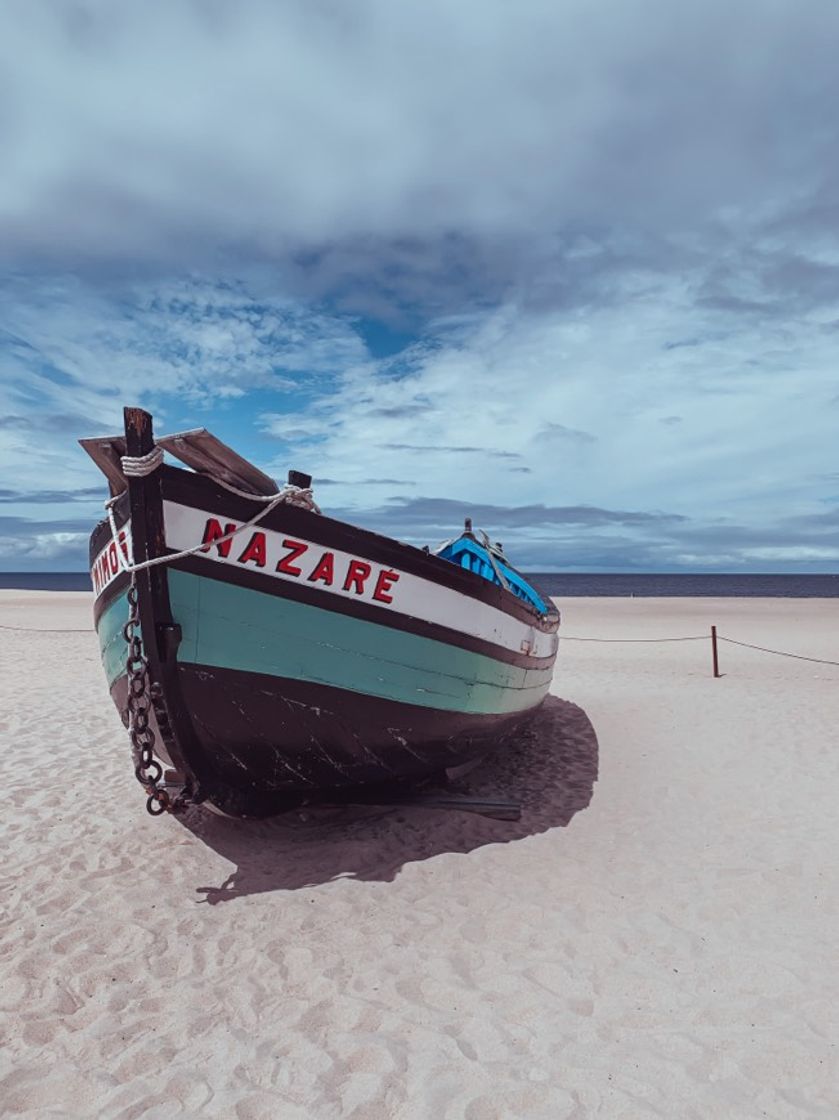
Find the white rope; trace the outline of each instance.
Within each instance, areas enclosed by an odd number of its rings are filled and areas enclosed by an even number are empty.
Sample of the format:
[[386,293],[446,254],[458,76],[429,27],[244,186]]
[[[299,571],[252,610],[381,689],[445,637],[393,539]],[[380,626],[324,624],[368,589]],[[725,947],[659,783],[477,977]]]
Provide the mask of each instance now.
[[254,501],[271,502],[281,494],[285,503],[307,509],[318,514],[322,512],[313,497],[312,487],[302,488],[288,482],[274,495],[260,495],[240,489],[219,478],[213,476],[213,481],[235,495]]
[[[242,490],[218,478],[210,476],[218,484],[232,493],[248,500],[267,503],[256,515],[241,525],[211,542],[212,546],[220,545],[257,524],[280,504],[289,504],[320,514],[320,510],[313,498],[312,487],[304,488],[288,483],[273,495],[260,495]],[[133,541],[129,558],[121,547],[116,548],[120,569],[130,574],[159,565],[185,558],[203,550],[209,550],[210,545],[202,541],[196,545],[180,551],[134,563],[133,556]],[[146,477],[160,466],[163,460],[163,450],[157,445],[147,455],[139,457],[123,456],[121,460],[123,470],[127,477]],[[117,495],[108,500],[105,505],[113,541],[119,543],[113,507],[122,495]]]
[[140,478],[148,476],[156,470],[163,463],[163,449],[156,444],[150,452],[142,457],[121,456],[121,465],[124,476],[131,478]]
[[[133,559],[133,546],[131,561],[127,561],[122,550],[118,548],[117,553],[122,570],[131,573],[184,558],[203,550],[209,550],[209,545],[200,541],[197,545],[177,552],[153,558],[134,564]],[[235,529],[211,541],[212,545],[219,545],[233,538],[245,530],[253,527],[277,506],[285,501],[285,497],[282,490],[270,500],[268,504],[251,519]],[[112,506],[113,498],[106,506],[113,539],[118,540]]]

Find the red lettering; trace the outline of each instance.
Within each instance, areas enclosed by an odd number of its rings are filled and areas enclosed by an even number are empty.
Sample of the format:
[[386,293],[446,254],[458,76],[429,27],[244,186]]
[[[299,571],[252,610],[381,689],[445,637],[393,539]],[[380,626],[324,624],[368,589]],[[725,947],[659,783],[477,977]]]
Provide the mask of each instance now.
[[119,570],[119,562],[117,552],[116,543],[112,541],[108,550],[108,556],[111,569],[115,576]]
[[309,545],[290,539],[284,539],[282,543],[289,551],[276,565],[276,570],[293,576],[300,576],[302,572],[301,568],[291,563],[305,553],[308,549]]
[[122,553],[127,561],[129,559],[127,543],[125,531],[120,531],[118,537]]
[[400,577],[398,573],[392,570],[382,570],[379,574],[373,595],[373,599],[385,603],[392,603],[393,597],[387,594],[393,584],[398,581]]
[[95,563],[91,571],[91,577],[95,595],[98,596],[101,588],[101,583],[98,572],[98,563]]
[[250,541],[239,557],[238,562],[244,564],[249,562],[253,562],[260,567],[264,567],[266,563],[266,538],[263,532],[257,531],[253,533]]
[[103,553],[100,560],[103,582],[107,582],[110,577],[110,571],[108,555],[108,550],[106,549]]
[[309,582],[323,581],[326,585],[331,586],[333,582],[334,574],[334,555],[330,552],[325,552],[321,557],[314,569],[308,578]]
[[349,563],[347,575],[343,585],[343,590],[350,590],[351,583],[355,585],[355,594],[359,595],[363,593],[365,580],[371,575],[371,566],[365,562],[353,559]]
[[[202,552],[209,552],[213,542],[233,532],[236,528],[235,523],[227,523],[223,529],[218,519],[211,518],[207,520],[202,540],[203,545]],[[232,544],[232,538],[217,544],[218,554],[225,559],[229,556]]]

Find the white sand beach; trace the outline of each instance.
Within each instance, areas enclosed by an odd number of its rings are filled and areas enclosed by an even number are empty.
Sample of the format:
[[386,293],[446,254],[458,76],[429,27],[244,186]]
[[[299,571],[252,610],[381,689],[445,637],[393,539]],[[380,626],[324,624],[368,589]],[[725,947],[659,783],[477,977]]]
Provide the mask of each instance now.
[[[193,808],[184,818],[150,818],[131,771],[127,738],[105,688],[87,593],[0,592],[0,625],[82,631],[58,634],[0,630],[0,731],[3,802],[3,926],[0,947],[0,1111],[7,1117],[202,1118],[209,1120],[573,1120],[747,1120],[839,1117],[839,668],[722,644],[720,679],[712,679],[710,642],[562,642],[551,700],[518,750],[492,760],[459,782],[458,789],[521,800],[523,819],[512,824],[451,810],[319,807],[258,824],[223,820]],[[567,636],[642,639],[706,634],[711,623],[742,641],[839,662],[839,600],[573,599],[560,603]]]

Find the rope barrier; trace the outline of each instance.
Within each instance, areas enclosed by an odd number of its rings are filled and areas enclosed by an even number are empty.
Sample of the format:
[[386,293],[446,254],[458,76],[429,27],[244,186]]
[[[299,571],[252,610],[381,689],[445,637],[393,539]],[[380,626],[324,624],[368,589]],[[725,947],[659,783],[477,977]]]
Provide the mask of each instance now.
[[[244,491],[220,478],[213,478],[216,483],[236,495],[265,505],[252,518],[212,542],[215,546],[220,545],[259,523],[279,504],[286,503],[322,513],[314,500],[311,487],[302,488],[289,483],[272,495],[260,495]],[[136,563],[118,547],[116,551],[120,568],[128,574],[187,557],[208,549],[208,545],[202,542],[192,547]],[[148,454],[139,457],[121,456],[121,466],[126,477],[143,478],[157,470],[163,464],[163,450],[156,444]],[[839,667],[839,661],[811,657],[768,648],[730,638],[716,633],[713,626],[711,638],[714,650],[714,672],[717,677],[716,640],[782,657]],[[561,634],[561,640],[570,641],[609,644],[654,644],[708,640],[708,635],[683,636],[648,639],[618,638],[598,638]],[[0,624],[2,630],[31,633],[93,633],[93,628],[78,629],[74,628],[59,629],[22,627]],[[104,503],[114,542],[119,539],[113,508],[121,494]],[[496,565],[488,537],[482,530],[481,535],[495,573],[502,586],[507,587],[506,581]]]
[[[613,644],[622,643],[656,643],[690,641],[706,641],[710,639],[708,635],[650,639],[616,639],[580,637],[560,634],[561,641],[593,642]],[[786,651],[781,651],[734,639],[718,634],[718,640],[734,645],[788,658],[839,667],[839,661],[812,657],[796,654]]]
[[[563,641],[615,644],[655,644],[692,641],[709,641],[709,635],[702,635],[647,639],[616,638],[612,639],[565,635],[559,635]],[[718,640],[734,645],[770,654],[808,662],[839,667],[839,661],[812,657],[769,648],[741,641],[718,634]],[[0,629],[17,632],[54,634],[61,633],[94,633],[94,628],[77,628],[55,629],[22,627],[0,624]]]
[[0,624],[0,629],[19,632],[36,633],[93,633],[94,627],[79,629],[68,628],[64,629],[35,628],[10,626],[11,625]]
[[565,641],[592,642],[601,643],[653,643],[670,642],[693,641],[706,641],[710,639],[708,635],[677,637],[650,639],[616,639],[600,638],[582,637],[560,634],[560,640]]
[[839,661],[835,661],[794,654],[789,652],[776,650],[747,643],[719,635],[719,640],[727,642],[731,644],[779,656],[816,663],[839,666]]

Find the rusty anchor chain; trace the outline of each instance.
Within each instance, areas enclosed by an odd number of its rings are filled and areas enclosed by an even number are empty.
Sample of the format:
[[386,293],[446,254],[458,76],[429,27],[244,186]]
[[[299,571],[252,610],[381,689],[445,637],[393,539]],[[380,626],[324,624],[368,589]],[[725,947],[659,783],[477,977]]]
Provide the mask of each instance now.
[[187,798],[185,790],[173,799],[161,784],[164,774],[162,766],[154,756],[155,734],[150,724],[151,704],[149,689],[148,665],[137,630],[140,622],[136,581],[133,574],[128,591],[129,617],[123,628],[123,635],[128,646],[126,665],[128,688],[126,710],[135,776],[148,795],[146,805],[147,811],[155,817],[166,811],[176,812],[186,806]]

